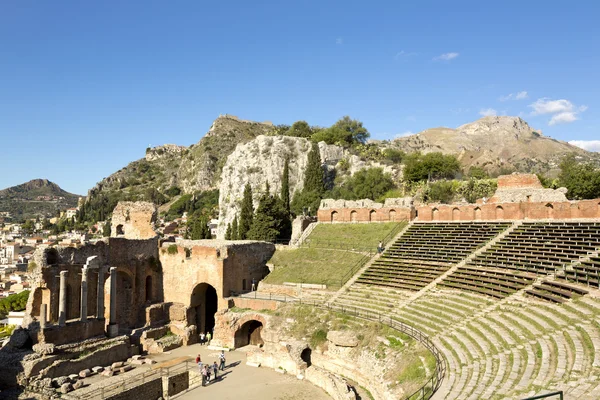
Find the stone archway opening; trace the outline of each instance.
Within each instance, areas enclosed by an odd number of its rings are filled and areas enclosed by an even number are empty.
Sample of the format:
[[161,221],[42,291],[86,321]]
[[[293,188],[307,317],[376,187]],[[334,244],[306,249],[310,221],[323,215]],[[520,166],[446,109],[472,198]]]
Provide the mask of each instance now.
[[36,288],[33,293],[32,315],[39,318],[41,317],[41,311],[42,305],[46,305],[46,322],[51,322],[54,316],[53,311],[50,307],[51,305],[51,293],[49,289],[45,288]]
[[201,283],[196,285],[192,292],[191,297],[190,307],[194,309],[195,320],[191,321],[196,325],[198,333],[205,332],[212,332],[215,325],[215,314],[218,308],[218,299],[216,289],[208,283]]
[[351,222],[356,222],[358,220],[357,213],[355,210],[352,210],[350,214],[350,218]]
[[452,219],[453,221],[457,221],[460,220],[460,209],[456,208],[455,207],[452,211]]
[[555,218],[554,217],[554,208],[552,204],[549,203],[545,205],[546,211],[546,218],[551,219]]
[[338,219],[338,213],[337,211],[333,211],[332,213],[331,211],[331,222],[337,221]]
[[389,211],[390,221],[395,222],[396,220],[396,210],[393,209]]
[[312,364],[311,359],[311,355],[312,351],[310,348],[306,348],[302,351],[301,355],[301,359],[307,364],[307,367],[310,367]]
[[496,209],[496,219],[498,220],[500,220],[504,219],[504,211],[503,207],[499,206],[497,206]]
[[475,216],[475,220],[481,220],[482,218],[482,212],[480,208],[478,206],[474,211]]
[[121,225],[120,223],[118,226],[117,224],[116,230],[116,234],[119,235],[124,235],[125,233],[123,227],[122,223]]
[[261,332],[263,328],[263,323],[257,320],[251,320],[244,323],[235,333],[235,348],[238,348],[250,345],[260,346],[264,344],[263,340],[261,336]]
[[439,210],[437,208],[433,208],[432,211],[432,220],[437,220],[439,216]]
[[369,221],[371,222],[376,221],[377,217],[377,214],[375,210],[371,210],[369,213]]
[[57,250],[53,248],[49,248],[51,249],[46,250],[45,255],[46,259],[46,263],[48,266],[58,264],[59,262],[59,256]]

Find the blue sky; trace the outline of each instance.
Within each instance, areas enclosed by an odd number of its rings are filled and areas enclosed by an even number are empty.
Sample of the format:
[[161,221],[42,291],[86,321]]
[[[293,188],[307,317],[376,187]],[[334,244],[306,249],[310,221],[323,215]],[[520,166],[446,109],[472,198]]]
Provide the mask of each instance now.
[[506,1],[496,2],[474,1],[251,1],[145,1],[45,2],[21,0],[0,2],[0,126],[3,172],[0,176],[0,189],[36,178],[48,178],[73,193],[85,194],[96,182],[144,155],[147,145],[197,143],[219,114],[233,114],[245,119],[289,124],[301,119],[315,125],[328,126],[345,114],[362,120],[374,139],[386,139],[436,126],[455,127],[475,120],[484,114],[519,115],[544,134],[565,141],[579,140],[584,147],[600,149],[599,85],[600,53],[599,5],[591,1]]

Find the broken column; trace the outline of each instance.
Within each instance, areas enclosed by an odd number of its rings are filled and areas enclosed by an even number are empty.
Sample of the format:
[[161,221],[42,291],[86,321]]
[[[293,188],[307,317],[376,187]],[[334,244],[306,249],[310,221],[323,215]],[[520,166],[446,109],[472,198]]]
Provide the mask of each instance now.
[[118,336],[117,311],[117,267],[110,267],[110,301],[109,318],[108,333],[107,331],[109,337],[114,337]]
[[88,281],[89,269],[86,263],[82,269],[81,293],[80,312],[80,322],[87,322],[88,310]]
[[39,319],[40,323],[40,328],[42,329],[46,328],[47,314],[47,304],[41,304],[40,307],[40,315]]
[[58,322],[59,326],[64,326],[66,322],[67,295],[67,275],[68,271],[60,271],[60,277],[59,300],[59,315]]
[[104,306],[104,267],[99,267],[98,272],[97,296],[97,313],[96,317],[99,319],[104,319],[104,311],[105,313]]

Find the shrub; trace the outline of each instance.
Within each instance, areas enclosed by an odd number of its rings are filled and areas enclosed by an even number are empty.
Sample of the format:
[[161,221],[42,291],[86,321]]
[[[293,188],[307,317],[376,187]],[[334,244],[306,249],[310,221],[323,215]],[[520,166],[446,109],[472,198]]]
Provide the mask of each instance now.
[[178,253],[178,250],[177,245],[173,244],[171,246],[170,244],[167,250],[167,251],[169,255],[174,255]]

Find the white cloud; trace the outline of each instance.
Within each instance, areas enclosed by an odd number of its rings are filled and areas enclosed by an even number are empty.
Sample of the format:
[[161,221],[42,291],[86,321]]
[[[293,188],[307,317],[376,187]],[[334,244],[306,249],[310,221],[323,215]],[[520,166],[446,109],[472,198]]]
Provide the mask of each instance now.
[[549,123],[550,126],[557,124],[564,123],[569,123],[578,120],[576,112],[566,111],[553,115]]
[[416,134],[415,133],[411,131],[405,131],[405,132],[397,134],[394,137],[394,139],[397,139],[409,136]]
[[433,58],[434,61],[449,61],[454,59],[458,57],[459,55],[459,53],[455,52],[448,52],[450,53],[445,53]]
[[596,152],[600,152],[600,140],[588,140],[590,141],[582,140],[572,140],[574,141],[569,141],[568,143],[586,150]]
[[497,115],[497,111],[496,110],[491,108],[486,108],[488,109],[481,109],[479,112],[480,115],[485,117],[486,116],[495,116]]
[[515,94],[515,100],[519,100],[528,98],[528,94],[527,91],[522,91]]
[[532,115],[536,115],[553,114],[548,124],[553,125],[563,123],[568,123],[573,122],[579,119],[578,114],[585,111],[589,108],[584,105],[577,107],[571,102],[565,99],[553,100],[546,98],[542,98],[529,105],[533,110]]
[[403,50],[399,52],[394,56],[395,61],[396,60],[400,60],[407,59],[413,56],[417,55],[417,53],[413,52],[407,52]]
[[498,101],[503,101],[501,102],[512,100],[519,100],[526,99],[528,96],[527,90],[515,93],[511,93],[505,96],[501,96]]
[[336,45],[342,45],[343,43],[343,39],[342,37],[338,37],[337,39],[336,37]]

